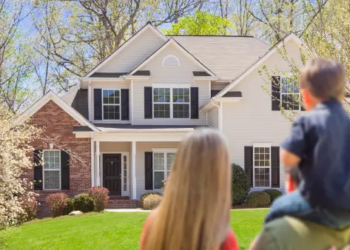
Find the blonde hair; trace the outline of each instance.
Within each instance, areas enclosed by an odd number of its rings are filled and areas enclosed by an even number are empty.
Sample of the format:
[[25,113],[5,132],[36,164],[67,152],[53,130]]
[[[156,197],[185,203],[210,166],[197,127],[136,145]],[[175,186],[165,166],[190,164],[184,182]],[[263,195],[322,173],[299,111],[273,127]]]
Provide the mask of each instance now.
[[229,231],[231,188],[231,172],[228,148],[226,142],[218,132],[208,129],[202,129],[189,134],[182,142],[179,148],[164,192],[164,196],[156,215],[150,224],[145,240],[145,250],[162,250],[166,249],[179,250],[214,250],[223,243]]

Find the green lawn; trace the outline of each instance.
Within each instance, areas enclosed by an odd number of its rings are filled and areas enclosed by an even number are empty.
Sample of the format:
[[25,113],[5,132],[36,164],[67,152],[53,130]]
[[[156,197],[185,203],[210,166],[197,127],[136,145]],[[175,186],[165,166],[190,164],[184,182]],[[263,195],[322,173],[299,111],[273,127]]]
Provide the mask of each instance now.
[[[96,249],[126,249],[124,250],[138,249],[139,239],[143,224],[148,214],[148,213],[137,212],[123,213],[108,212],[108,213],[99,214],[93,213],[78,217],[62,217],[55,219],[44,219],[26,223],[22,226],[4,231],[0,231],[0,249],[24,249],[29,250],[46,249],[87,249],[91,250]],[[260,230],[264,218],[268,210],[262,209],[260,210],[233,210],[231,213],[231,224],[237,237],[241,249],[246,249]]]

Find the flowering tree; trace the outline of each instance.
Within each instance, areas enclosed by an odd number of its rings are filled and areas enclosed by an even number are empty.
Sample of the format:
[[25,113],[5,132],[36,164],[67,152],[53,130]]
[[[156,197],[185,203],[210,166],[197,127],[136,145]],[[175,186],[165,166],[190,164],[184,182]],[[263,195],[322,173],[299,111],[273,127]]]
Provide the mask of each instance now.
[[26,170],[32,167],[31,154],[32,156],[33,149],[30,143],[41,134],[41,130],[31,125],[18,123],[15,115],[2,106],[0,109],[0,228],[20,224],[26,217],[26,213],[20,203],[24,200],[35,199],[34,193],[31,190],[31,184],[24,176]]

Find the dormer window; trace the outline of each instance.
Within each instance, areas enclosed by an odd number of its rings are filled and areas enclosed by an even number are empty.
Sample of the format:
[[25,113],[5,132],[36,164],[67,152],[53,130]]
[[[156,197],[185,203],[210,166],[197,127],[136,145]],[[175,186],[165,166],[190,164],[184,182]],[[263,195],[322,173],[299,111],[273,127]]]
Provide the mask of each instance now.
[[178,58],[176,56],[172,55],[170,55],[166,56],[163,60],[162,65],[164,67],[178,67],[180,66],[180,62]]

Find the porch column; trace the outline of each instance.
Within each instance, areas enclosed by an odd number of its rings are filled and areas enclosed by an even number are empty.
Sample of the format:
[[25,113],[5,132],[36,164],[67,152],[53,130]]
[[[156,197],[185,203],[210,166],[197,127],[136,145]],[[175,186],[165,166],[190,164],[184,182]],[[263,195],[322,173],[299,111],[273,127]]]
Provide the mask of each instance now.
[[101,173],[100,168],[100,141],[96,141],[96,163],[97,175],[96,173],[97,180],[96,184],[97,186],[101,186],[101,182],[100,173]]
[[132,141],[131,159],[132,159],[132,191],[132,199],[136,199],[136,142],[134,141]]
[[95,185],[95,175],[94,166],[95,168],[94,156],[95,152],[94,151],[94,142],[93,133],[91,133],[91,187],[94,187]]

